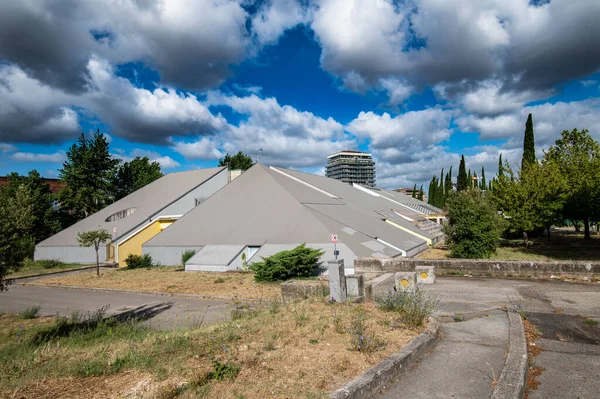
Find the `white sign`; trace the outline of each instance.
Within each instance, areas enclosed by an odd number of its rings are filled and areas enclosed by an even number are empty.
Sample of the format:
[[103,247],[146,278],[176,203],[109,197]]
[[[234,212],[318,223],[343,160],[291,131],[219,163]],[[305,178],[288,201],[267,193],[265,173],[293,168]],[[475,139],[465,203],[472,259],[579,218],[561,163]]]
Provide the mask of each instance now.
[[336,244],[338,243],[338,238],[336,234],[332,234],[331,237],[331,243]]

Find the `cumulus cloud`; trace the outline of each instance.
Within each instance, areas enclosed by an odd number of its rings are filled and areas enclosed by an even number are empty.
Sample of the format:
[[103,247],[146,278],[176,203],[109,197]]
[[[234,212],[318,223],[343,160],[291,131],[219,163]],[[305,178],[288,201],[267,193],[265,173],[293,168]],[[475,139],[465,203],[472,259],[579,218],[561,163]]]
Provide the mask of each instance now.
[[598,115],[600,108],[600,99],[589,99],[583,101],[548,103],[525,107],[513,113],[492,117],[480,117],[472,115],[464,115],[455,119],[462,131],[479,132],[481,140],[502,139],[508,139],[507,147],[514,147],[522,146],[523,133],[525,129],[525,122],[529,113],[533,113],[535,139],[538,146],[543,147],[550,145],[558,138],[563,130],[570,130],[574,128],[583,129],[588,129],[590,133],[596,140],[600,140],[600,122]]
[[162,169],[170,169],[175,168],[180,166],[179,163],[168,156],[164,156],[154,151],[145,150],[137,148],[133,148],[128,155],[126,151],[119,149],[115,150],[115,153],[111,154],[114,157],[120,159],[125,162],[129,162],[138,157],[147,157],[152,162],[158,162]]
[[20,162],[38,162],[59,163],[63,163],[66,158],[66,153],[63,151],[58,151],[51,154],[40,153],[22,152],[17,152],[10,155],[9,158],[15,161]]
[[134,87],[127,79],[115,76],[112,67],[107,61],[94,58],[89,61],[90,85],[94,89],[85,96],[85,102],[102,120],[111,125],[111,134],[138,142],[167,144],[170,137],[193,135],[211,135],[226,127],[226,120],[219,115],[215,116],[192,93],[180,93],[173,89],[157,88],[153,91]]
[[184,156],[187,159],[193,159],[210,160],[219,159],[225,155],[219,150],[216,142],[208,138],[204,137],[196,141],[188,142],[176,141],[172,142],[172,149]]
[[420,111],[413,111],[398,115],[394,117],[387,113],[380,115],[370,112],[362,112],[346,126],[347,131],[357,136],[369,139],[371,148],[375,155],[386,161],[401,163],[407,163],[422,155],[423,151],[448,139],[452,133],[450,126],[452,118],[451,112],[439,109],[427,109]]
[[[568,0],[555,0],[541,5],[525,0],[502,2],[491,0],[472,1],[452,0],[417,0],[399,3],[388,0],[365,1],[357,0],[314,0],[317,6],[311,26],[322,48],[321,64],[323,68],[342,79],[347,87],[353,90],[364,91],[366,86],[376,87],[378,80],[393,77],[404,79],[411,85],[419,87],[441,84],[459,84],[469,89],[468,83],[496,79],[502,83],[503,90],[514,91],[526,90],[545,91],[559,83],[589,75],[600,68],[600,25],[596,22],[600,16],[600,2],[584,2],[574,3]],[[500,112],[494,109],[485,112]]]
[[263,3],[256,14],[252,18],[252,31],[253,36],[261,45],[276,43],[281,35],[287,30],[299,24],[307,22],[309,17],[309,10],[301,5],[298,0],[268,0]]
[[14,152],[18,150],[18,148],[13,145],[6,143],[0,143],[0,151],[1,153],[5,153]]

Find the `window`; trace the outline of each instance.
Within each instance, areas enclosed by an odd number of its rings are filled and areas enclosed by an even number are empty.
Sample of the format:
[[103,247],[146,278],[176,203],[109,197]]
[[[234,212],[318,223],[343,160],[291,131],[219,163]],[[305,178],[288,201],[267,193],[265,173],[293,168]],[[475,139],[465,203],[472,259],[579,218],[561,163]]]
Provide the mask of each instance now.
[[134,207],[130,208],[128,208],[115,213],[108,217],[105,221],[108,222],[113,222],[127,217],[136,212],[136,208]]

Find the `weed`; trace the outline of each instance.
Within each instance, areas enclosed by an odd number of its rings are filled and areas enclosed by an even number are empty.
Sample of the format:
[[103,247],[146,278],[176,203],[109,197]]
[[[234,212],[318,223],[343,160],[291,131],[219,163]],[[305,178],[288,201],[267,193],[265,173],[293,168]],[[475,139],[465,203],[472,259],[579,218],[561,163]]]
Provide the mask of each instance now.
[[466,321],[465,317],[461,314],[458,314],[454,316],[454,321],[457,322],[462,322]]
[[508,310],[519,314],[523,320],[527,320],[528,314],[525,310],[522,302],[517,300],[518,299],[511,299],[509,296],[508,298],[510,305],[508,309]]
[[274,315],[279,313],[281,305],[280,301],[274,300],[270,303],[269,310],[269,312]]
[[187,250],[182,253],[181,260],[181,266],[185,268],[187,261],[188,261],[196,254],[196,250],[192,249],[193,250]]
[[39,311],[41,310],[41,306],[39,305],[35,305],[37,306],[32,306],[27,308],[21,312],[19,314],[21,318],[26,319],[34,319],[38,317],[39,315]]
[[413,291],[397,291],[394,289],[390,289],[387,295],[376,298],[376,301],[383,310],[398,312],[402,317],[402,321],[410,328],[417,328],[422,326],[425,320],[435,312],[438,306],[439,300],[429,296],[425,291],[417,289]]
[[294,314],[297,328],[298,327],[302,327],[308,319],[308,315],[305,308],[301,307],[299,312],[298,308],[294,309]]
[[40,260],[35,261],[35,265],[40,268],[45,269],[59,268],[64,264],[57,259],[42,259]]
[[561,307],[559,307],[553,310],[555,311],[552,313],[559,314],[563,314],[563,308]]
[[345,327],[341,316],[334,307],[332,310],[332,317],[333,321],[334,329],[338,334],[342,334],[346,332],[346,328]]
[[232,363],[223,363],[216,359],[212,359],[213,371],[208,374],[208,378],[220,381],[227,379],[232,380],[236,377],[240,370],[240,367]]
[[219,284],[220,283],[224,283],[226,280],[220,277],[219,277],[215,279],[214,282],[215,283]]
[[599,324],[599,322],[595,320],[589,319],[588,319],[583,322],[583,323],[587,325],[594,326]]
[[316,339],[310,339],[309,342],[311,344],[317,344],[320,342]]
[[368,330],[365,315],[358,311],[358,314],[353,317],[349,331],[350,337],[351,349],[354,350],[365,353],[370,353],[378,350],[383,349],[384,345],[382,341],[371,332]]
[[161,386],[156,393],[155,396],[156,399],[174,399],[180,395],[185,390],[185,386],[179,386],[174,383],[168,383],[168,384]]

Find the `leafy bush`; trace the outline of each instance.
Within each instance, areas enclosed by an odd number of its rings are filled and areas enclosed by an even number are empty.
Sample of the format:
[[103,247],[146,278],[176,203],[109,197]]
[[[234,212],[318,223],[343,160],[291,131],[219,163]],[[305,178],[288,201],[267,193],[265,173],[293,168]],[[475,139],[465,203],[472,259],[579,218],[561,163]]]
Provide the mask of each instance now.
[[232,380],[236,377],[240,370],[240,367],[231,363],[223,363],[218,360],[214,359],[212,361],[213,367],[213,371],[209,373],[208,378],[220,381],[227,379]]
[[45,269],[59,268],[64,264],[57,259],[40,259],[42,260],[38,260],[35,262],[36,266]]
[[354,350],[365,353],[370,353],[381,349],[385,346],[383,342],[371,332],[368,330],[364,314],[356,314],[352,320],[349,332],[351,345],[351,349]]
[[40,304],[35,306],[29,307],[27,308],[19,314],[23,319],[33,319],[37,318],[41,308]]
[[182,253],[181,260],[181,264],[184,268],[186,264],[196,253],[196,250],[192,250],[194,249],[190,250],[187,250]]
[[481,258],[488,258],[495,252],[502,233],[505,229],[506,221],[498,213],[492,204],[487,194],[478,190],[466,190],[468,191],[451,192],[447,204],[448,208],[447,221],[444,226],[444,232],[452,257],[476,259]]
[[417,328],[423,325],[424,321],[436,311],[438,304],[438,300],[428,295],[425,291],[417,289],[413,291],[397,291],[391,288],[386,295],[376,298],[376,301],[383,310],[396,312],[400,314],[404,323],[411,328]]
[[254,263],[249,267],[255,274],[255,280],[269,282],[281,280],[286,280],[298,277],[309,277],[314,275],[319,263],[319,259],[324,253],[322,250],[309,248],[302,244],[292,250],[285,250],[263,259],[263,261]]
[[127,268],[131,269],[144,268],[148,268],[154,266],[153,260],[150,254],[145,254],[141,256],[133,254],[131,254],[126,258],[125,263],[127,264]]

